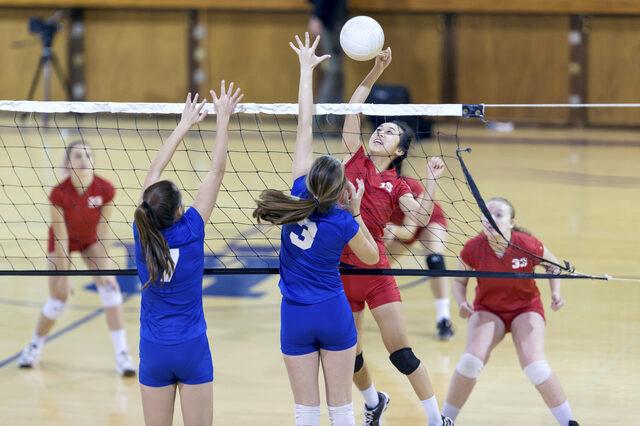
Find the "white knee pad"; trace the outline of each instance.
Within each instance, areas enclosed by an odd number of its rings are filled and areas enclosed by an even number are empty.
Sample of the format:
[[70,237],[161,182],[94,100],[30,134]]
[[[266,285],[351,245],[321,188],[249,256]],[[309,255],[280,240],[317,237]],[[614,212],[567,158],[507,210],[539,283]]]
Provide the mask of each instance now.
[[64,311],[66,304],[65,302],[58,299],[49,298],[45,303],[42,309],[42,314],[46,317],[52,320],[58,319]]
[[523,369],[524,373],[535,386],[540,385],[550,378],[552,372],[550,366],[546,360],[540,360],[531,363]]
[[295,409],[296,426],[319,426],[320,422],[320,406],[308,406],[296,404]]
[[464,353],[461,357],[457,365],[456,370],[461,375],[470,379],[476,379],[479,375],[481,371],[484,366],[482,360],[473,355],[468,353]]
[[106,286],[97,286],[97,290],[100,296],[102,303],[102,305],[106,308],[114,307],[122,304],[123,300],[122,294],[118,289],[114,289],[110,287]]

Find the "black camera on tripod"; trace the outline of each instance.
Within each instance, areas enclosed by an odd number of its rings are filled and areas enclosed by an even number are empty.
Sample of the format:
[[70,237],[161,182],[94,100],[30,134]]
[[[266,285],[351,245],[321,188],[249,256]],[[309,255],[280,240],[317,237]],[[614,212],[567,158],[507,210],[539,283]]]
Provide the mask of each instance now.
[[33,16],[29,18],[29,30],[31,33],[39,35],[39,36],[45,48],[51,48],[54,37],[60,26],[59,20],[52,17],[46,20],[46,21],[38,17]]

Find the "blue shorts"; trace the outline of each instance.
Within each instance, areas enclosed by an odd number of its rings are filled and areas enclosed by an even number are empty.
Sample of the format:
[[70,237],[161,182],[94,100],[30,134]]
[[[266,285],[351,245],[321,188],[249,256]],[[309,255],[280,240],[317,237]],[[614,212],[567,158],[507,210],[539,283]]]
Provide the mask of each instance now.
[[357,334],[351,310],[345,294],[343,293],[325,301],[313,304],[301,304],[286,298],[282,298],[281,309],[281,350],[283,354],[292,356],[303,355],[316,352],[320,349],[335,351],[347,350],[357,343]]
[[206,332],[200,336],[179,344],[165,345],[149,341],[141,338],[139,346],[140,355],[139,376],[139,382],[144,385],[154,387],[161,387],[179,383],[194,385],[213,381],[213,364]]

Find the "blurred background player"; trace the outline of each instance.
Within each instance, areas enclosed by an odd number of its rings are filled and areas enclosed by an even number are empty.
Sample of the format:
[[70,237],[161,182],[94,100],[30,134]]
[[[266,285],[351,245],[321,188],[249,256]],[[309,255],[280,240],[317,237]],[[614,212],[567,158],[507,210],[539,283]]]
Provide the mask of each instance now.
[[[447,230],[447,222],[440,204],[434,200],[432,211],[429,222],[426,227],[417,226],[399,207],[394,211],[391,217],[391,223],[386,226],[384,240],[388,253],[392,255],[401,254],[408,248],[416,255],[426,254],[426,261],[430,270],[445,270],[444,252],[448,235]],[[444,341],[449,340],[454,334],[450,318],[449,277],[430,277],[429,281],[436,311],[436,327],[438,338]],[[408,177],[403,177],[414,196],[419,203],[426,192],[420,180]],[[414,248],[418,248],[418,253],[413,252]]]
[[[376,241],[380,254],[380,260],[373,268],[390,268],[383,241],[383,231],[395,209],[399,208],[419,226],[427,226],[432,211],[437,179],[444,171],[444,164],[440,158],[434,157],[428,161],[426,195],[418,203],[405,181],[400,177],[399,170],[415,137],[412,130],[403,122],[387,122],[380,125],[369,138],[367,154],[361,140],[359,115],[346,115],[343,134],[345,174],[351,183],[361,178],[365,184],[365,192],[361,206],[362,218]],[[376,390],[363,357],[362,337],[364,330],[364,309],[366,303],[377,323],[391,362],[401,373],[406,375],[422,405],[430,425],[453,424],[450,420],[441,417],[432,385],[426,369],[410,347],[405,326],[400,294],[395,278],[391,276],[368,276],[342,275],[343,285],[352,309],[358,333],[358,345],[355,366],[354,382],[365,399],[364,415],[366,425],[377,425],[389,402],[389,395]],[[363,103],[371,91],[372,86],[392,60],[391,49],[387,48],[376,57],[373,68],[351,96],[350,103]],[[359,260],[346,246],[341,260],[345,267],[372,268]]]
[[[51,224],[49,228],[48,251],[48,260],[54,269],[60,271],[69,270],[71,262],[70,257],[73,252],[79,252],[88,268],[96,270],[115,268],[107,252],[109,229],[108,222],[112,211],[115,189],[110,182],[94,173],[94,159],[91,147],[85,141],[74,141],[65,149],[64,166],[67,177],[51,191],[49,198],[51,205]],[[135,376],[135,368],[128,351],[126,333],[124,329],[122,305],[123,298],[117,281],[114,276],[95,276],[94,280],[103,306],[115,354],[117,373],[126,376]],[[18,359],[18,365],[22,368],[32,368],[38,364],[46,337],[64,311],[72,288],[68,276],[49,276],[49,298],[43,307],[30,343],[24,349]]]
[[368,264],[376,263],[379,258],[378,247],[361,219],[360,204],[364,190],[364,181],[358,180],[358,191],[346,179],[342,163],[334,157],[323,156],[313,160],[312,139],[312,117],[313,103],[312,70],[328,56],[317,57],[314,53],[319,42],[319,35],[311,46],[308,32],[304,43],[296,36],[297,46],[290,44],[299,57],[300,67],[299,100],[299,116],[292,168],[293,185],[290,196],[273,189],[263,191],[253,214],[259,221],[263,220],[282,226],[280,259],[281,319],[281,347],[295,401],[296,426],[320,425],[320,400],[318,378],[319,363],[322,362],[331,424],[335,426],[355,425],[352,400],[352,381],[357,337],[354,322],[338,271],[340,255],[347,244],[361,260]]
[[347,0],[308,0],[312,5],[312,14],[308,23],[308,30],[312,38],[321,35],[319,54],[326,54],[331,56],[320,66],[321,71],[320,82],[318,88],[317,103],[342,103],[344,90],[344,59],[339,40],[340,36],[340,31],[347,17]]
[[180,122],[156,154],[145,177],[133,227],[137,272],[143,286],[140,317],[140,368],[139,377],[145,423],[149,425],[172,425],[176,388],[179,389],[183,420],[185,425],[210,425],[213,421],[213,366],[207,335],[202,299],[202,286],[204,267],[204,228],[212,213],[226,168],[229,120],[242,96],[240,89],[233,91],[234,82],[227,88],[222,80],[219,97],[211,91],[216,113],[216,137],[210,170],[203,179],[192,206],[185,211],[182,202],[180,189],[172,182],[160,178],[176,149],[193,125],[200,122],[206,117],[205,102],[197,105],[198,95],[193,99],[188,95]]
[[[454,278],[453,293],[460,308],[460,317],[468,319],[466,347],[452,378],[443,412],[447,416],[455,419],[469,396],[482,369],[486,364],[492,351],[507,333],[511,332],[521,367],[526,375],[542,396],[560,426],[577,426],[567,399],[558,379],[552,371],[546,359],[544,351],[545,323],[544,310],[539,291],[533,279],[503,279],[477,278],[478,284],[473,306],[466,301],[467,277]],[[483,218],[483,232],[465,244],[460,255],[462,268],[466,270],[533,273],[536,266],[542,263],[548,273],[559,273],[557,266],[544,263],[544,259],[557,264],[558,260],[539,240],[515,224],[515,210],[511,203],[504,198],[496,197],[487,201],[487,207],[504,238],[494,229],[487,219]],[[551,308],[556,312],[565,304],[560,291],[560,278],[549,279],[551,291]]]

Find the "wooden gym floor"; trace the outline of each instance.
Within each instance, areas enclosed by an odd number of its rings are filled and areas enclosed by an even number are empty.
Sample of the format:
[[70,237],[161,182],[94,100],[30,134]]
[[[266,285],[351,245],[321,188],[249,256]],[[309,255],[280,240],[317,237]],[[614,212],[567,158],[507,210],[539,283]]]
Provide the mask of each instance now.
[[[473,147],[467,163],[484,196],[500,195],[509,198],[517,208],[517,220],[543,240],[558,257],[572,261],[581,272],[629,277],[639,277],[640,205],[640,131],[523,129],[509,134],[489,133],[477,128],[462,128],[459,133],[461,145]],[[8,425],[132,425],[144,423],[137,380],[116,377],[111,344],[96,293],[85,288],[91,278],[72,278],[76,289],[67,311],[57,324],[51,341],[46,345],[40,368],[22,371],[15,366],[15,356],[30,338],[40,308],[47,296],[46,277],[0,277],[0,423]],[[567,305],[558,313],[550,312],[547,282],[540,282],[548,318],[547,358],[562,382],[578,420],[585,425],[632,425],[640,415],[637,393],[640,371],[640,283],[611,281],[565,280],[562,288]],[[254,277],[207,277],[204,303],[215,367],[215,425],[293,425],[291,392],[279,350],[279,295],[276,276]],[[458,425],[551,425],[555,423],[539,396],[519,368],[512,343],[508,336],[494,353],[458,420]],[[434,306],[425,279],[400,278],[411,345],[430,371],[440,405],[444,402],[449,380],[464,346],[465,324],[452,309],[457,336],[446,344],[435,339]],[[420,425],[425,423],[421,408],[408,383],[389,362],[374,323],[369,316],[365,336],[365,354],[378,389],[388,392],[393,400],[384,420],[387,425]],[[132,354],[137,357],[139,296],[134,293],[124,304],[126,325]],[[176,169],[194,167],[180,156],[173,164]],[[360,423],[362,399],[354,389],[354,401]],[[124,223],[114,233],[125,239],[129,228]],[[121,278],[122,287],[135,288],[135,279]],[[96,152],[98,163],[106,167],[104,152]],[[28,174],[23,174],[22,184],[32,183]],[[178,404],[174,424],[181,424]],[[323,408],[323,426],[329,423]],[[5,133],[3,144],[10,143]],[[233,167],[243,167],[237,160]],[[448,167],[458,167],[453,160]]]

